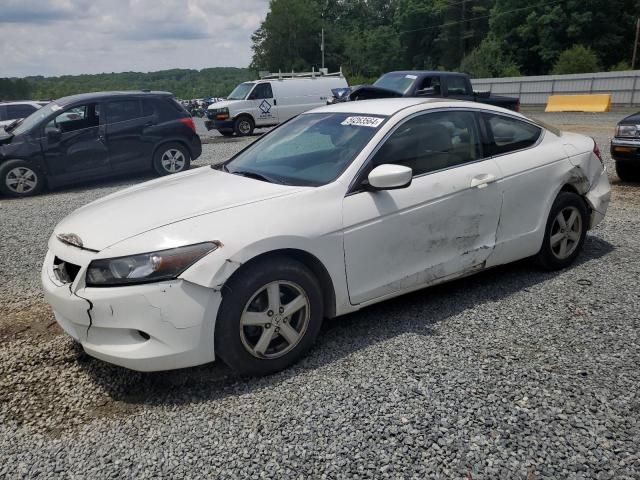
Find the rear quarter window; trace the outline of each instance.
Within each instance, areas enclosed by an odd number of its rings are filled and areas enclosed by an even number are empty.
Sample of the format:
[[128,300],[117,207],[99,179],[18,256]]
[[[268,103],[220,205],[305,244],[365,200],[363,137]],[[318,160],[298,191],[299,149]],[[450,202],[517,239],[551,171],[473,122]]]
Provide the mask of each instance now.
[[537,143],[542,133],[542,128],[538,126],[514,118],[501,115],[489,114],[484,114],[485,120],[493,140],[489,146],[491,155],[498,155],[516,151],[531,147]]

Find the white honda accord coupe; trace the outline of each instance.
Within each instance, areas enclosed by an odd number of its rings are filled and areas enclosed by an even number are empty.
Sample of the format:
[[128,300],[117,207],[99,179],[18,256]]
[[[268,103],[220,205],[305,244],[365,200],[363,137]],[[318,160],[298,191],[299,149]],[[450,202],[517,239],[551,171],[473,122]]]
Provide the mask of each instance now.
[[55,227],[41,274],[45,293],[60,325],[94,357],[135,370],[148,371],[194,366],[219,358],[241,374],[266,374],[289,366],[308,351],[318,334],[323,318],[336,317],[386,299],[526,257],[535,257],[542,267],[555,270],[569,266],[579,254],[587,231],[602,221],[609,203],[610,185],[597,147],[593,139],[573,133],[562,133],[511,111],[475,103],[406,98],[349,102],[310,110],[264,135],[227,162],[211,168],[199,168],[125,189],[78,209]]

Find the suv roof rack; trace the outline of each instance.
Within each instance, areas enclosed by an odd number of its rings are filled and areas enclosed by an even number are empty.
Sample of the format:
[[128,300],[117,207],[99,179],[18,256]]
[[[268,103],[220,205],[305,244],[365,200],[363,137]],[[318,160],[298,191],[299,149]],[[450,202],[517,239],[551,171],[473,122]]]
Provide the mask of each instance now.
[[282,73],[280,70],[278,73],[264,72],[258,72],[261,80],[273,79],[284,80],[282,79],[305,78],[328,77],[343,77],[342,66],[338,72],[329,73],[327,68],[319,70],[321,71],[316,71],[314,66],[311,72],[296,72],[292,71],[289,73]]

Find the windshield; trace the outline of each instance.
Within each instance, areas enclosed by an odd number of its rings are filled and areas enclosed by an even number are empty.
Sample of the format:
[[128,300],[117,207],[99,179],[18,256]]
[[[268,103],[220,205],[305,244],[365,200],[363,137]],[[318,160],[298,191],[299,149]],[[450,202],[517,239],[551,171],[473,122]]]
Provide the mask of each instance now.
[[56,102],[51,102],[37,110],[16,124],[13,128],[9,130],[12,134],[17,135],[21,134],[30,130],[44,119],[57,111],[63,109]]
[[335,180],[349,165],[370,140],[384,121],[384,116],[366,116],[344,113],[313,113],[300,115],[267,135],[239,154],[224,166],[228,172],[283,184],[302,186],[320,186]]
[[240,84],[231,92],[227,98],[229,100],[241,100],[245,99],[248,94],[251,90],[255,84],[250,82],[246,82]]
[[386,74],[380,77],[373,85],[378,87],[397,92],[403,95],[407,93],[413,84],[417,77],[416,75],[408,74],[390,73],[392,74]]

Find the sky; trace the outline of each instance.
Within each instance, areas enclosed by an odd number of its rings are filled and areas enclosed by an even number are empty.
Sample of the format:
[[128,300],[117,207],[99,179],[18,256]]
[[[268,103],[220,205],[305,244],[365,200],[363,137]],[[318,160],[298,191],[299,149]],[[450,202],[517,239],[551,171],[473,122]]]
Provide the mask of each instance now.
[[251,61],[251,34],[258,28],[268,9],[269,0],[0,0],[0,77],[20,77],[34,75],[55,76],[70,74],[135,71],[147,72],[173,68],[202,68],[220,66],[246,67]]

